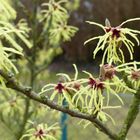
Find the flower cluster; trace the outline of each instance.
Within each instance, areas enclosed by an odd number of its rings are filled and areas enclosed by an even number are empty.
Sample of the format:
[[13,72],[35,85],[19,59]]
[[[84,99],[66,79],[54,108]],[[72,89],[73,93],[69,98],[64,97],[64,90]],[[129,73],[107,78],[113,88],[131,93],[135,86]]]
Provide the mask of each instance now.
[[137,43],[138,47],[139,45],[139,41],[137,35],[140,34],[140,31],[127,28],[123,28],[122,26],[127,23],[133,21],[140,20],[140,18],[133,18],[135,19],[130,19],[124,22],[118,26],[117,27],[113,27],[111,26],[109,21],[107,19],[106,21],[106,25],[104,26],[95,22],[86,21],[90,24],[95,25],[101,27],[104,31],[104,35],[100,36],[94,37],[86,41],[85,44],[86,44],[91,41],[96,40],[96,39],[99,40],[97,46],[94,51],[93,53],[94,57],[94,59],[96,55],[99,50],[104,50],[104,52],[102,60],[102,64],[104,64],[106,59],[107,64],[108,63],[112,62],[117,63],[125,63],[124,54],[122,50],[123,45],[125,45],[128,50],[130,55],[130,59],[132,60],[133,59],[133,55],[134,49],[132,48],[136,45],[127,37],[129,36],[134,39]]
[[47,34],[45,33],[49,34],[49,38],[48,42],[51,44],[49,45],[58,46],[61,41],[70,41],[72,36],[74,36],[78,29],[79,28],[77,28],[73,26],[68,25],[67,22],[69,18],[69,15],[66,9],[62,6],[61,6],[62,4],[68,2],[64,0],[61,0],[57,2],[55,0],[50,0],[48,3],[44,3],[42,4],[43,8],[42,8],[40,16],[41,22],[44,22],[44,33]]
[[73,94],[79,90],[81,82],[81,78],[80,80],[77,80],[78,72],[76,66],[77,65],[74,65],[75,71],[75,75],[74,79],[71,79],[69,75],[61,73],[60,73],[56,75],[60,76],[60,79],[58,83],[56,84],[48,84],[43,87],[40,93],[41,94],[48,92],[50,92],[50,91],[54,93],[50,93],[53,95],[50,96],[50,100],[55,100],[59,103],[58,104],[62,105],[65,98],[68,103],[70,107],[74,107],[73,103],[72,102],[72,98]]
[[56,137],[59,137],[60,133],[60,129],[57,125],[59,124],[55,124],[51,126],[49,126],[46,124],[40,124],[36,125],[35,123],[31,122],[30,122],[34,127],[28,130],[27,129],[27,133],[23,135],[21,139],[19,140],[23,140],[26,136],[26,139],[28,136],[29,140],[57,140]]
[[117,66],[117,69],[119,72],[123,72],[127,77],[128,82],[129,80],[129,86],[131,86],[134,90],[138,90],[140,87],[140,69],[139,68],[140,62],[133,61],[135,62],[131,62],[127,63]]
[[114,66],[109,64],[104,64],[106,65],[101,65],[101,68],[99,77],[95,78],[92,74],[86,71],[82,71],[87,75],[87,78],[83,78],[79,79],[78,76],[78,71],[76,65],[74,65],[75,70],[75,74],[74,78],[70,78],[70,76],[66,74],[63,73],[57,74],[62,77],[60,82],[56,84],[48,84],[43,87],[41,92],[39,93],[42,94],[46,94],[47,97],[49,93],[50,94],[50,100],[56,101],[58,104],[63,105],[63,103],[64,99],[67,103],[67,107],[78,110],[92,115],[96,115],[101,121],[106,120],[106,116],[111,118],[112,119],[110,115],[105,112],[104,110],[110,108],[116,108],[121,106],[110,106],[110,95],[116,96],[119,101],[123,104],[123,102],[121,98],[118,94],[122,92],[122,93],[131,92],[135,93],[136,91],[128,87],[127,86],[125,82],[117,76],[118,70],[121,70],[120,69]]
[[47,3],[43,3],[42,6],[46,9],[42,9],[41,12],[43,16],[42,15],[41,20],[47,20],[48,23],[49,21],[50,20],[48,19],[53,18],[53,21],[54,19],[56,23],[57,22],[61,20],[63,20],[67,18],[68,18],[67,10],[62,6],[60,5],[66,2],[65,0],[61,0],[57,2],[54,0],[49,0],[49,2]]
[[100,79],[103,79],[101,80],[106,81],[114,83],[116,86],[116,90],[119,94],[119,92],[125,93],[127,91],[134,93],[136,92],[136,91],[128,87],[125,82],[124,79],[120,79],[119,76],[120,75],[122,71],[126,71],[128,67],[126,68],[122,67],[126,65],[127,64],[118,65],[120,66],[115,66],[111,64],[106,64],[104,65],[100,65]]

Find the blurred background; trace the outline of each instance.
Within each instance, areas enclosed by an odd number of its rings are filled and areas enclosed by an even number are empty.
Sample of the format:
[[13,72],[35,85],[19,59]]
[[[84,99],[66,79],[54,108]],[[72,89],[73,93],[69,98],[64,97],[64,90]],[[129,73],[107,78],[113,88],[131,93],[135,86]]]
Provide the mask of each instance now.
[[[75,36],[68,42],[63,43],[61,46],[62,50],[63,50],[61,54],[54,58],[48,67],[48,68],[43,74],[39,75],[36,81],[38,81],[38,85],[34,88],[38,90],[46,83],[56,81],[56,73],[63,72],[73,75],[74,71],[72,65],[74,63],[78,65],[79,71],[86,70],[97,75],[98,73],[99,67],[102,57],[102,52],[98,53],[98,55],[94,61],[93,58],[93,51],[96,46],[96,41],[89,44],[85,46],[83,45],[86,40],[94,36],[100,35],[103,32],[98,27],[88,24],[84,21],[94,21],[99,23],[104,24],[106,17],[110,20],[112,26],[118,26],[122,22],[130,18],[140,17],[140,0],[68,0],[74,3],[70,8],[73,8],[72,12],[69,8],[70,17],[68,23],[79,28],[79,29]],[[84,129],[83,126],[78,124],[80,120],[68,116],[66,123],[68,128],[67,133],[68,131],[68,140],[87,140],[85,139],[94,140],[108,140],[108,138],[103,134],[99,132],[91,125]],[[122,100],[123,98],[125,104],[122,108],[113,110],[113,109],[109,111],[116,123],[114,126],[109,120],[107,124],[113,131],[119,132],[121,126],[124,118],[127,113],[130,102],[131,104],[132,95],[125,95],[121,94]],[[140,127],[139,123],[140,119],[140,114],[136,120],[131,129],[129,134],[128,132],[128,140],[139,140],[140,135],[139,131]],[[1,140],[10,140],[11,136],[8,129],[4,126],[2,122],[0,124],[0,135],[7,138]],[[28,15],[33,10],[34,4],[32,0],[20,0],[23,4],[28,10]],[[49,116],[49,114],[42,119],[47,119],[47,122],[54,122],[59,120],[61,115],[57,113],[57,117]],[[26,76],[19,76],[24,83],[28,83],[27,77],[29,76],[28,70],[21,69],[24,70],[21,73]],[[135,29],[140,29],[140,22],[139,21],[129,24],[126,26]],[[26,18],[28,16],[23,13],[23,9],[18,7],[17,10],[18,19],[22,17]],[[134,53],[135,60],[140,60],[139,45],[135,50],[135,55]],[[116,98],[112,98],[111,102],[114,104],[117,104]],[[126,54],[127,61],[129,61],[129,56],[127,56],[128,52],[126,50],[125,56]],[[45,2],[49,2],[46,0],[38,0],[40,3]],[[84,74],[79,73],[80,77]],[[8,137],[9,134],[9,139]]]

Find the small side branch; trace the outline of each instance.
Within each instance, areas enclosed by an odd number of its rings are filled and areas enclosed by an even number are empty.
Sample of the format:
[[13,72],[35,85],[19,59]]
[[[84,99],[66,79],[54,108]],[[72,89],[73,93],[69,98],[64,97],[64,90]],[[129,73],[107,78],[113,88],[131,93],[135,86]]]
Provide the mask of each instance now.
[[43,104],[48,106],[53,109],[66,113],[73,117],[77,117],[78,118],[87,120],[91,122],[101,131],[107,135],[110,139],[115,140],[116,140],[117,136],[116,134],[112,133],[110,129],[105,126],[102,122],[98,120],[95,116],[79,112],[75,110],[72,110],[67,107],[64,107],[57,104],[50,100],[45,96],[41,96],[33,91],[31,88],[25,87],[23,86],[19,83],[17,81],[13,76],[9,75],[3,71],[1,70],[0,69],[0,74],[6,81],[7,79],[7,87],[8,87],[17,91],[18,91],[31,99],[32,99]]
[[140,89],[139,89],[136,94],[137,95],[134,95],[132,103],[129,110],[126,118],[123,125],[121,130],[118,136],[118,139],[116,140],[125,140],[128,132],[135,120],[139,112],[140,98]]

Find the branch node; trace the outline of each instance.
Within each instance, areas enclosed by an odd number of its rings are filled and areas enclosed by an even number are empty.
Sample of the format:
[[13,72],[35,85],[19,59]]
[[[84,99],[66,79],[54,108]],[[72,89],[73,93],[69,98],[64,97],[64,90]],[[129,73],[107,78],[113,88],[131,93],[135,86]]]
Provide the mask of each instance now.
[[25,90],[27,92],[31,92],[32,88],[33,87],[26,87]]
[[10,72],[8,74],[8,78],[13,78],[14,77],[14,73]]

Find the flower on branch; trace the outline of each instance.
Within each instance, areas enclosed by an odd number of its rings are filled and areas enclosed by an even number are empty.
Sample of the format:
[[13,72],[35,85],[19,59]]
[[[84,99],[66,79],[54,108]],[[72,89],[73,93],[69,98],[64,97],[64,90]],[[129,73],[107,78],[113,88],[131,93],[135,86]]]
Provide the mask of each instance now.
[[100,68],[100,77],[102,80],[111,79],[116,75],[116,71],[114,66],[109,64],[104,64],[106,65],[101,65]]
[[[139,68],[140,62],[139,62],[133,61],[135,62],[131,62],[120,65],[116,67],[117,69],[117,71],[122,72],[124,72],[127,76],[127,77],[131,84],[134,91],[135,90],[135,91],[138,90],[140,87],[140,69]],[[136,92],[132,92],[134,93]]]
[[67,42],[65,41],[70,41],[71,39],[75,34],[78,30],[79,29],[73,26],[68,25],[67,22],[62,22],[61,20],[61,22],[54,27],[55,28],[50,29],[50,38],[49,36],[50,42],[51,44],[58,45],[58,43],[62,42],[60,41]]
[[140,18],[133,18],[135,19],[130,19],[124,22],[118,26],[117,27],[113,27],[111,26],[109,21],[107,19],[106,21],[106,25],[104,26],[98,23],[94,22],[86,21],[90,24],[98,26],[104,30],[104,35],[100,36],[94,37],[86,41],[85,44],[86,44],[94,40],[99,40],[97,46],[94,51],[93,53],[94,59],[99,50],[104,50],[104,52],[102,60],[102,64],[104,64],[106,59],[107,64],[108,63],[111,63],[109,62],[116,63],[123,63],[125,62],[123,50],[122,52],[122,46],[125,45],[128,50],[130,55],[130,58],[132,61],[133,57],[133,51],[134,53],[133,47],[135,46],[134,43],[127,37],[129,36],[134,39],[137,43],[138,47],[140,43],[139,42],[137,35],[140,34],[140,31],[127,28],[123,28],[122,26],[127,23],[133,21],[135,21],[140,20]]
[[75,75],[73,79],[71,79],[69,75],[62,73],[56,74],[59,76],[60,76],[61,79],[59,83],[55,84],[48,84],[43,87],[40,93],[41,94],[49,92],[52,92],[50,98],[50,100],[54,100],[57,99],[58,104],[62,105],[62,104],[64,100],[65,99],[67,103],[68,103],[70,107],[74,107],[72,102],[72,98],[73,94],[79,90],[80,86],[80,80],[77,80],[78,75],[78,71],[76,65],[73,65],[75,69]]
[[79,110],[82,112],[97,116],[97,118],[103,121],[107,120],[106,116],[107,117],[108,117],[112,120],[113,120],[110,115],[105,112],[105,109],[112,108],[116,108],[119,106],[110,106],[110,95],[116,96],[119,101],[123,104],[121,97],[117,94],[122,93],[131,92],[135,93],[136,91],[133,89],[129,88],[123,80],[124,79],[120,79],[117,75],[123,68],[120,66],[115,66],[111,64],[100,65],[100,73],[99,77],[95,78],[92,74],[86,71],[82,71],[88,75],[88,76],[89,77],[85,78],[78,79],[78,71],[76,65],[74,65],[75,70],[75,74],[74,78],[70,78],[70,76],[64,73],[60,73],[56,75],[61,76],[61,81],[56,84],[48,84],[43,87],[41,92],[39,93],[42,94],[50,92],[51,92],[50,100],[58,101],[56,102],[61,105],[62,105],[63,101],[66,100],[68,107],[74,109]]
[[71,39],[75,34],[78,30],[79,29],[73,26],[68,25],[67,20],[68,22],[69,16],[69,15],[66,9],[62,6],[60,5],[68,1],[64,0],[61,0],[57,2],[55,0],[51,0],[47,3],[42,3],[43,9],[41,9],[39,19],[40,17],[40,21],[44,23],[43,32],[44,33],[49,35],[48,38],[49,38],[48,41],[52,46],[59,46],[59,45],[61,42],[70,41]]
[[[118,93],[123,93],[130,92],[134,93],[137,91],[135,90],[134,90],[128,87],[124,81],[124,80],[119,78],[119,76],[118,76],[121,71],[124,70],[128,70],[126,69],[121,69],[121,65],[115,66],[111,64],[107,64],[103,65],[100,65],[100,79],[106,82],[112,82],[115,86],[115,91]],[[123,63],[122,65],[124,65]]]
[[[81,106],[81,110],[82,109],[90,114],[96,114],[98,112],[102,111],[102,108],[105,106],[106,106],[106,108],[109,104],[109,98],[110,94],[112,94],[116,96],[120,101],[122,103],[123,103],[122,99],[117,95],[118,93],[118,89],[116,87],[118,83],[117,84],[112,82],[113,81],[103,81],[98,78],[95,78],[88,72],[85,71],[83,72],[89,75],[89,78],[81,79],[82,84],[81,85],[80,90],[75,93],[72,99],[72,100],[76,107]],[[107,100],[107,104],[105,105],[105,101]],[[107,94],[107,99],[106,98],[105,94]],[[121,80],[120,81],[121,83]]]
[[66,9],[62,6],[60,6],[64,3],[66,3],[66,0],[61,0],[57,2],[55,0],[51,0],[47,3],[43,3],[42,5],[43,9],[41,10],[41,14],[42,16],[40,17],[41,21],[46,20],[48,23],[49,21],[49,19],[53,19],[54,23],[57,22],[61,21],[65,21],[65,19],[68,19],[68,13]]
[[63,87],[62,83],[58,83],[56,87],[55,88],[56,91],[57,89],[58,93],[62,93],[64,89],[64,85]]
[[52,125],[53,126],[49,126],[46,124],[38,124],[38,125],[33,122],[30,121],[30,122],[33,126],[33,128],[31,128],[28,130],[27,130],[26,134],[23,135],[20,140],[24,140],[23,139],[28,137],[29,139],[30,140],[58,140],[55,138],[58,138],[60,134],[60,128],[56,125],[58,125],[57,123]]

